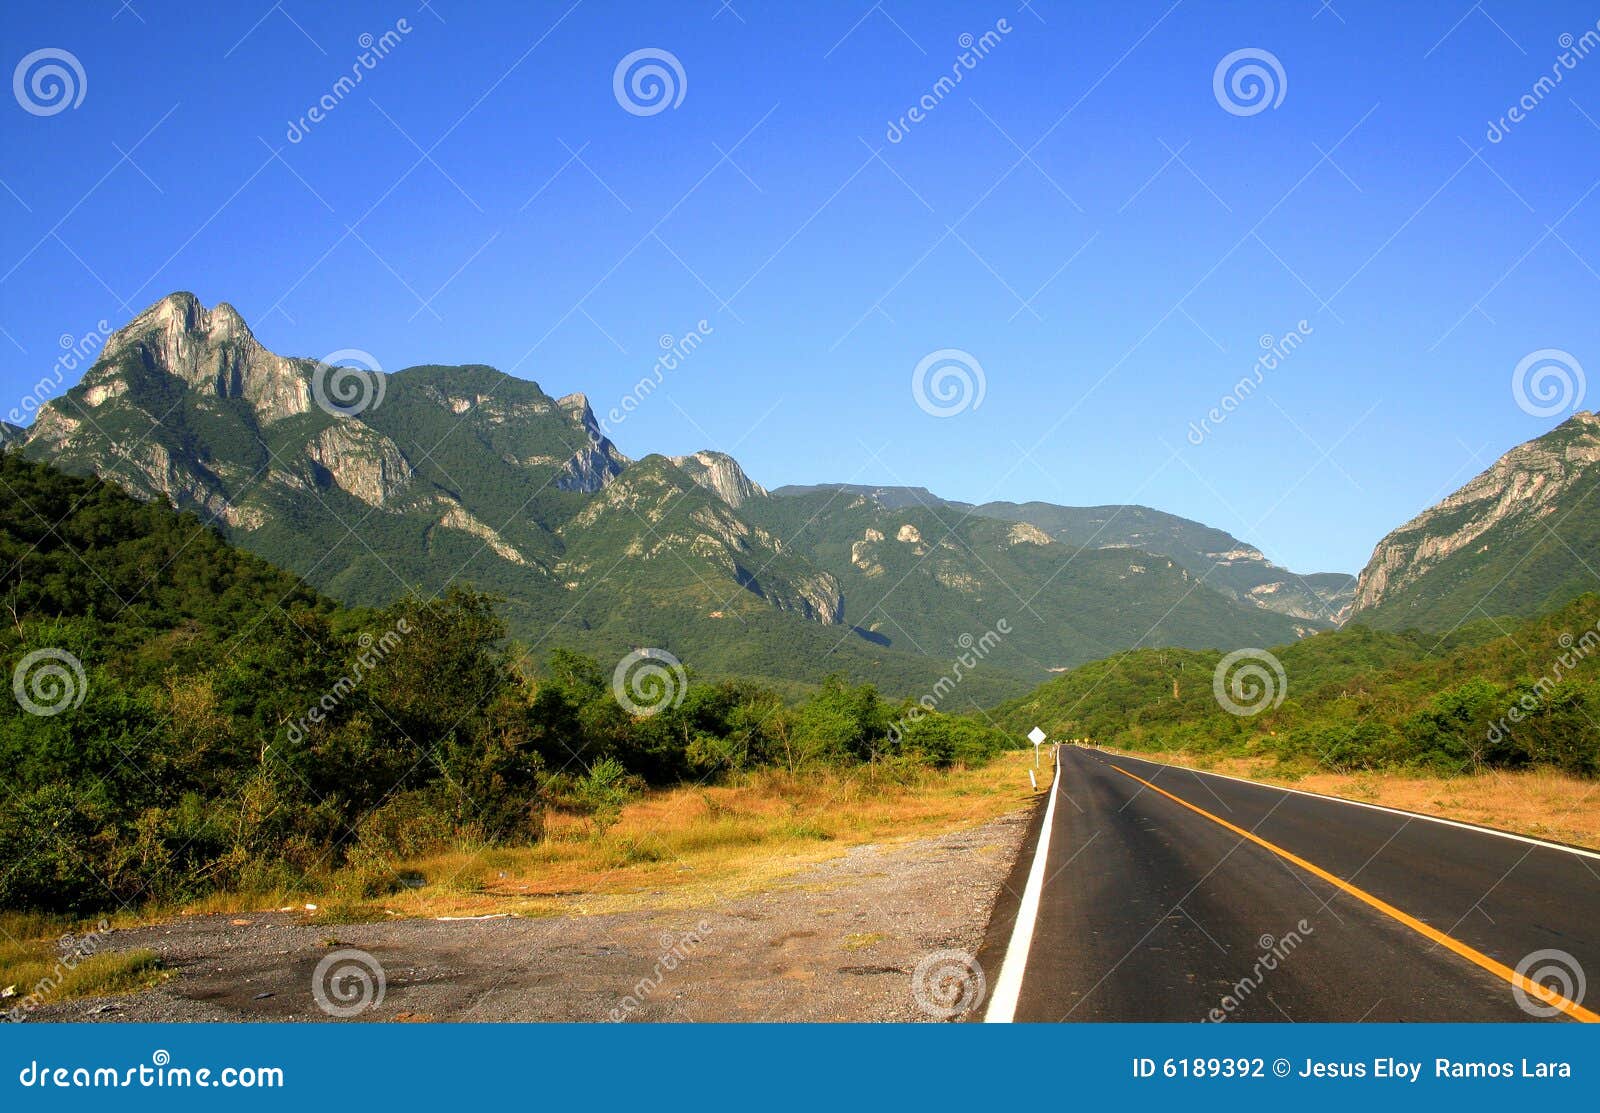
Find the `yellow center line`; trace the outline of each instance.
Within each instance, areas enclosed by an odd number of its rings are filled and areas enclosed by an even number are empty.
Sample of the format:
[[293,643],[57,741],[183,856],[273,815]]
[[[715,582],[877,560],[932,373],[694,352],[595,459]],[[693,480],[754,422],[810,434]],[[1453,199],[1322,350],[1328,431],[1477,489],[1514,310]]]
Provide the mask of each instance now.
[[1470,946],[1438,930],[1358,887],[1253,833],[1199,807],[1112,763],[1111,768],[1156,792],[1296,865],[1483,969],[1501,978],[1513,986],[1582,1022],[1600,1024],[1600,1015],[1530,979]]

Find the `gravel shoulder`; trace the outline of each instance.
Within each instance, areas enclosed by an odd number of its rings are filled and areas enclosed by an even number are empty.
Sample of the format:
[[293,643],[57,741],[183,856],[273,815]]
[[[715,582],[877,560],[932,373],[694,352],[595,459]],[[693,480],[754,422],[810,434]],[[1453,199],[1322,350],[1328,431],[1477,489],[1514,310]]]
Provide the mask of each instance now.
[[808,866],[763,890],[694,908],[535,919],[407,920],[338,926],[305,924],[295,915],[197,916],[114,933],[109,950],[153,949],[174,976],[142,993],[47,1004],[29,1017],[34,1022],[311,1022],[337,1019],[319,1006],[314,985],[336,1010],[363,1001],[360,959],[338,952],[360,950],[382,967],[383,996],[348,1017],[363,1021],[924,1021],[940,1019],[919,1006],[911,988],[918,962],[943,949],[977,955],[996,897],[1017,855],[1031,813],[1023,811],[977,827],[915,841],[857,846],[820,865]]

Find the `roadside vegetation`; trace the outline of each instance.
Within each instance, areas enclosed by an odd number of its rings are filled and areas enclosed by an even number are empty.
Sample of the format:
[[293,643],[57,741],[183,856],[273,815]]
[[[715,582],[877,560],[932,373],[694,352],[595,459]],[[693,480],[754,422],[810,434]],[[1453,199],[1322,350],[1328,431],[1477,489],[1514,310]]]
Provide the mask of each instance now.
[[[643,790],[620,807],[613,821],[597,829],[591,813],[552,808],[538,841],[488,843],[466,839],[441,843],[375,867],[357,862],[298,886],[273,890],[217,891],[182,908],[186,912],[294,911],[313,921],[336,924],[406,917],[511,915],[529,917],[710,906],[724,899],[772,887],[805,868],[864,844],[910,840],[975,826],[1026,807],[1036,796],[1026,773],[1033,754],[1010,750],[982,767],[962,766],[890,776],[869,766],[812,770],[798,775],[770,767],[721,778],[715,783]],[[1040,778],[1041,791],[1048,784],[1048,763]],[[172,911],[150,907],[145,916]]]
[[92,921],[78,922],[62,917],[0,912],[0,1020],[23,1016],[39,1004],[74,997],[112,994],[142,989],[159,981],[166,975],[153,952],[142,950],[115,952],[99,950],[101,924]]
[[1593,782],[1600,772],[1600,596],[1588,594],[1545,616],[1528,620],[1487,620],[1442,636],[1412,631],[1392,634],[1359,627],[1321,633],[1271,652],[1281,662],[1285,684],[1269,676],[1258,714],[1238,715],[1225,710],[1212,689],[1222,653],[1140,649],[1078,668],[993,712],[1000,725],[1014,731],[1040,726],[1057,738],[1083,737],[1132,750],[1268,760],[1292,772],[1380,772],[1432,776],[1542,769]]
[[[136,502],[112,486],[0,453],[0,605],[0,661],[26,697],[0,699],[0,863],[0,909],[72,913],[179,906],[218,894],[334,892],[346,906],[398,894],[484,852],[514,851],[558,874],[563,864],[670,862],[685,849],[629,826],[645,791],[678,788],[686,794],[732,792],[727,813],[683,838],[812,841],[844,836],[852,819],[810,815],[809,794],[825,790],[891,817],[900,798],[940,795],[1006,747],[1009,739],[988,724],[933,712],[911,717],[908,702],[887,700],[872,687],[832,679],[797,703],[755,684],[668,673],[642,709],[626,707],[614,691],[611,664],[558,649],[536,661],[509,642],[492,599],[461,586],[436,599],[406,598],[382,609],[344,609],[163,505]],[[740,815],[739,796],[765,787],[793,813]],[[458,870],[450,886],[478,884],[477,874]]]

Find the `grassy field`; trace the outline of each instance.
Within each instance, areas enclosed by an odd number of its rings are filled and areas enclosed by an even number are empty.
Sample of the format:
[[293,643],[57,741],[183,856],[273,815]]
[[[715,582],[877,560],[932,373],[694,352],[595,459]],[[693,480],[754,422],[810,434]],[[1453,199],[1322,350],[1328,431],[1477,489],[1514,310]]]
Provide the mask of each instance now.
[[[1229,757],[1165,751],[1157,753],[1126,752],[1131,756],[1240,777],[1270,784],[1412,811],[1505,830],[1532,837],[1600,849],[1600,783],[1549,770],[1495,771],[1447,776],[1371,772],[1343,774],[1318,770],[1298,771],[1270,757]],[[1124,752],[1103,746],[1106,753]]]
[[[295,909],[328,923],[401,917],[597,914],[639,908],[694,907],[728,895],[783,885],[787,877],[862,844],[906,841],[975,826],[1025,807],[1036,797],[1028,778],[1033,754],[1006,752],[984,767],[916,772],[906,781],[889,780],[867,767],[853,771],[821,771],[795,776],[773,770],[749,774],[732,783],[649,792],[625,807],[615,824],[600,830],[587,818],[554,814],[548,818],[545,839],[530,847],[463,846],[422,857],[338,873],[313,892],[221,893],[181,910],[187,914]],[[1040,791],[1049,784],[1048,752],[1040,776]]]
[[57,918],[8,913],[0,914],[0,1015],[29,1012],[33,1003],[49,1003],[75,997],[127,992],[151,985],[165,977],[153,952],[96,953],[101,941],[96,922],[76,923]]

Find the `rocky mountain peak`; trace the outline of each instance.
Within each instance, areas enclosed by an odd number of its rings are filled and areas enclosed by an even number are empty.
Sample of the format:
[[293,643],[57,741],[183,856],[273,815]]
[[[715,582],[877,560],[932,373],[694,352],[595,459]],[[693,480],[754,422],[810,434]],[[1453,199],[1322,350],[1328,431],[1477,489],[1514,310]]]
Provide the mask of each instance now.
[[1577,413],[1567,419],[1562,425],[1558,425],[1558,429],[1571,429],[1575,433],[1580,433],[1584,430],[1600,430],[1600,413],[1586,409],[1580,409]]
[[140,313],[127,325],[112,335],[104,348],[108,354],[143,344],[159,344],[171,351],[183,343],[202,346],[215,346],[232,343],[260,348],[254,336],[236,309],[225,301],[209,311],[192,292],[180,291],[166,296]]
[[582,392],[574,392],[557,399],[557,406],[572,416],[587,423],[594,421],[593,412],[586,394]]
[[239,397],[249,401],[263,423],[308,411],[312,403],[307,363],[276,356],[261,345],[236,309],[226,302],[208,310],[191,292],[176,292],[150,306],[108,340],[99,363],[84,382],[91,388],[90,401],[117,393],[115,384],[105,381],[125,375],[130,358],[140,367],[160,369],[181,379],[193,389],[214,393],[219,397]]
[[703,450],[690,455],[669,457],[670,461],[698,485],[714,493],[731,508],[738,509],[749,499],[768,497],[768,492],[750,479],[736,460],[727,454],[708,450]]
[[585,393],[575,392],[557,399],[556,405],[573,422],[584,441],[565,466],[566,475],[555,483],[558,488],[593,493],[603,488],[619,475],[629,462],[608,438],[596,418]]

